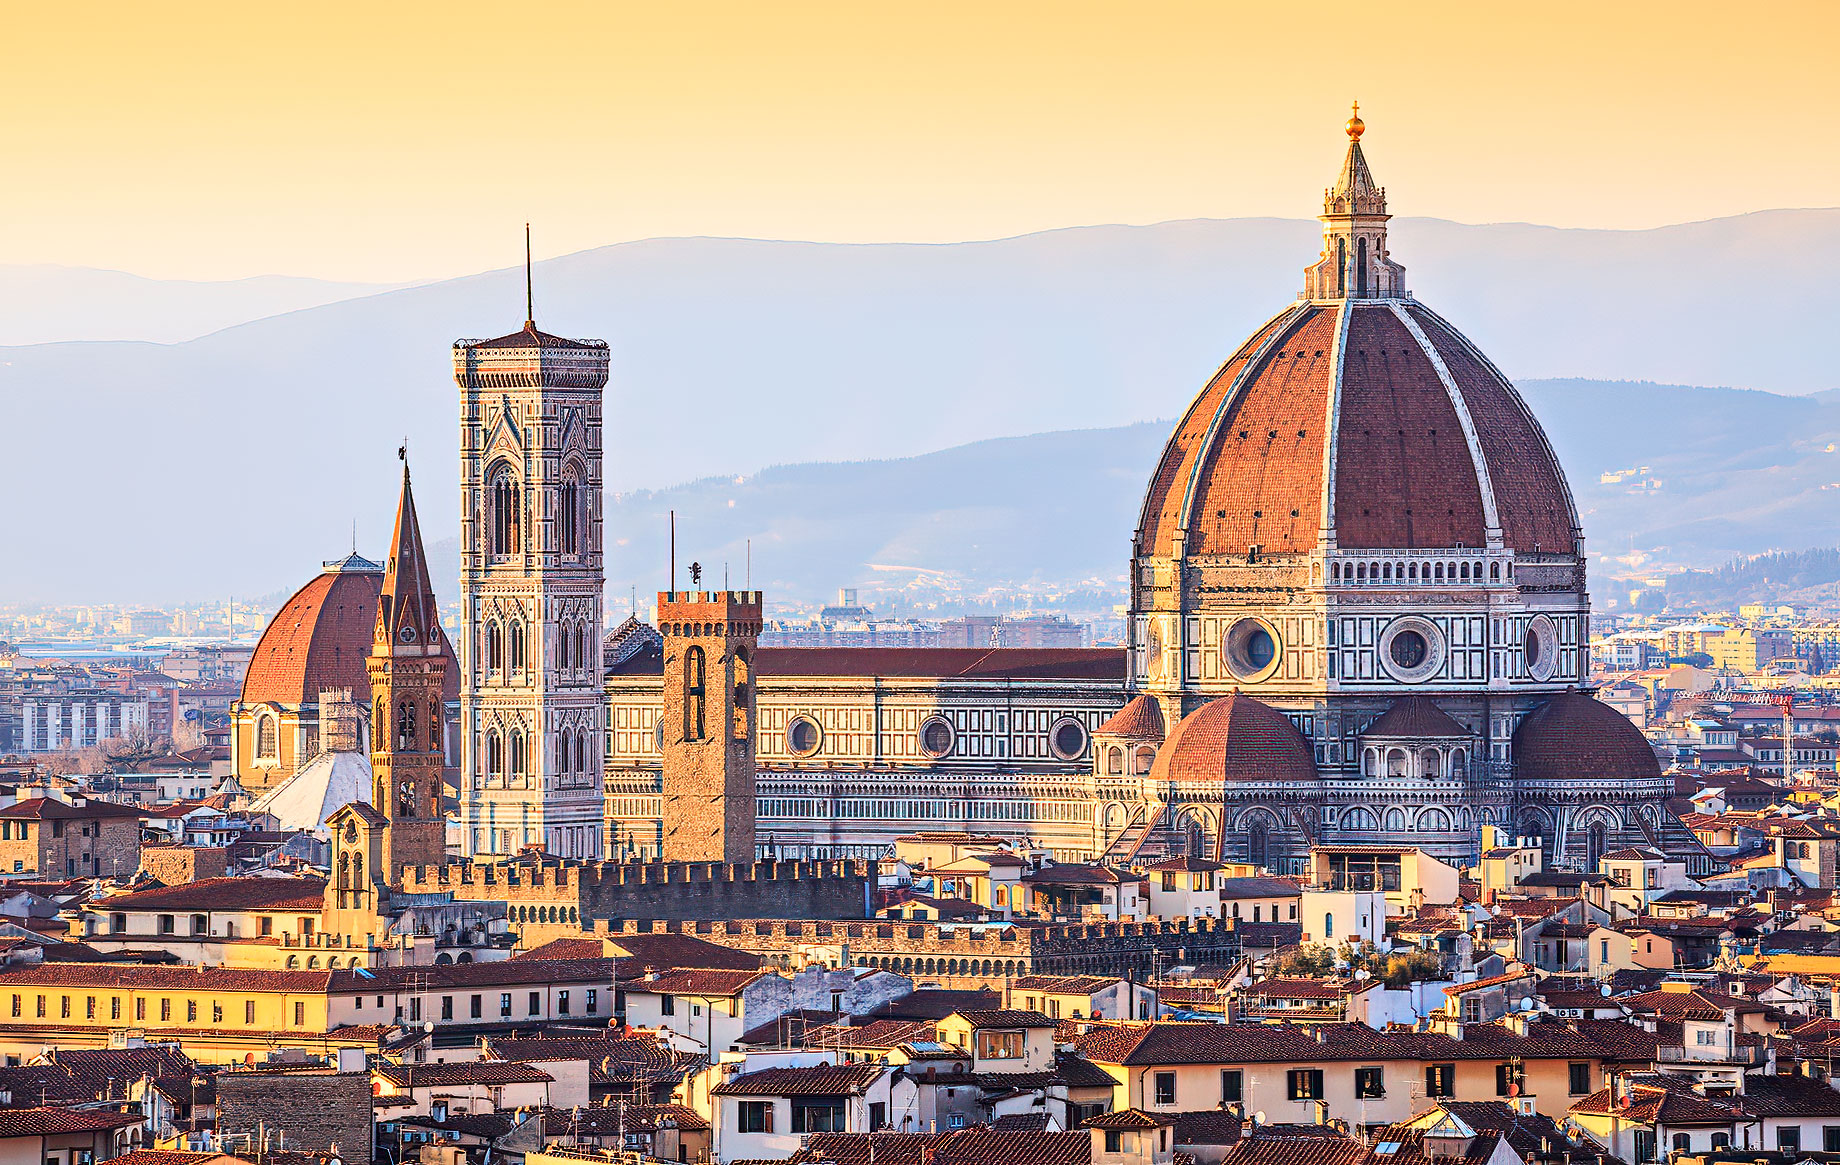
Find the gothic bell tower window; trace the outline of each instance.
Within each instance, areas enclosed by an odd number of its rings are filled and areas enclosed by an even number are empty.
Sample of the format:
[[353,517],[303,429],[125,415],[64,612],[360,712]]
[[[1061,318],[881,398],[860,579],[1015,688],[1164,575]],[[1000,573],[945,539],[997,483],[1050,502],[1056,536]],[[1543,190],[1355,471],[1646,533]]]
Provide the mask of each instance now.
[[508,466],[500,469],[492,479],[489,494],[489,551],[494,556],[508,556],[521,551],[521,535],[519,515],[519,488]]

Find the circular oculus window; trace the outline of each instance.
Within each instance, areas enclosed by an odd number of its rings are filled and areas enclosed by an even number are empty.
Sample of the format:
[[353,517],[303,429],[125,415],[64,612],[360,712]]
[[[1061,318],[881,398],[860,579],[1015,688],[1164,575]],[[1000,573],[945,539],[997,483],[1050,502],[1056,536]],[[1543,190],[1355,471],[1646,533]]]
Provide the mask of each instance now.
[[1222,661],[1233,676],[1243,681],[1257,682],[1267,678],[1276,671],[1280,656],[1280,640],[1274,628],[1264,620],[1248,616],[1232,623],[1222,641],[1220,651]]
[[1529,620],[1523,642],[1524,659],[1528,675],[1535,680],[1543,682],[1551,679],[1556,672],[1559,660],[1558,634],[1556,626],[1551,618],[1542,614]]
[[785,736],[787,750],[794,755],[802,757],[809,756],[817,752],[822,743],[823,737],[822,729],[814,719],[808,716],[801,715],[793,718],[788,725]]
[[1379,647],[1388,674],[1400,682],[1415,683],[1428,679],[1441,669],[1445,654],[1445,642],[1436,625],[1421,617],[1407,616],[1393,621],[1383,633]]
[[943,758],[951,753],[955,744],[955,730],[948,719],[936,715],[926,720],[920,727],[918,737],[919,747],[924,754],[935,759]]
[[1056,722],[1050,732],[1050,746],[1055,755],[1063,761],[1075,761],[1085,753],[1089,737],[1085,726],[1077,719],[1066,717]]

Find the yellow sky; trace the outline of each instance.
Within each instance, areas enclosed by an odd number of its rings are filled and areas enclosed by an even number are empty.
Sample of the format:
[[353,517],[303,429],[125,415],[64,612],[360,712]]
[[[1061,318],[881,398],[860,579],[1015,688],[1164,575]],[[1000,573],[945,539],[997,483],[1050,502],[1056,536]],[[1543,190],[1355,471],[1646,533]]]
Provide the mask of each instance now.
[[540,255],[651,235],[712,234],[843,240],[961,240],[1085,223],[1311,213],[1338,159],[1348,99],[1362,100],[1370,159],[1398,214],[1633,228],[1768,208],[1838,203],[1831,57],[1840,18],[1838,3],[1162,3],[888,2],[408,3],[110,3],[9,5],[0,74],[0,263],[60,262],[204,279],[270,272],[379,280],[453,275],[513,262],[522,221],[535,221]]

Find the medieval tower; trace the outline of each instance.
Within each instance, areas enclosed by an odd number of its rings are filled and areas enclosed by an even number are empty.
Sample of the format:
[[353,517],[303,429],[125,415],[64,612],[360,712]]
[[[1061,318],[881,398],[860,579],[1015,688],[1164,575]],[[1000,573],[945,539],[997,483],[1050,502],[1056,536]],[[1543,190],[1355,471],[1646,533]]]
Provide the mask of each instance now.
[[754,657],[763,614],[760,591],[689,592],[675,591],[658,594],[657,620],[663,638],[664,712],[658,735],[662,755],[663,828],[662,855],[665,861],[751,863],[755,857],[755,710]]
[[447,661],[405,458],[401,496],[378,604],[372,650],[366,664],[372,691],[371,805],[388,820],[386,865],[377,872],[391,878],[405,865],[439,865],[445,861],[445,818],[443,808],[444,721],[443,712]]
[[461,395],[463,647],[461,813],[465,854],[507,855],[532,846],[564,858],[598,858],[601,846],[604,703],[602,696],[602,395],[609,373],[605,341],[565,339],[539,331],[528,317],[522,330],[496,339],[455,343],[454,368]]

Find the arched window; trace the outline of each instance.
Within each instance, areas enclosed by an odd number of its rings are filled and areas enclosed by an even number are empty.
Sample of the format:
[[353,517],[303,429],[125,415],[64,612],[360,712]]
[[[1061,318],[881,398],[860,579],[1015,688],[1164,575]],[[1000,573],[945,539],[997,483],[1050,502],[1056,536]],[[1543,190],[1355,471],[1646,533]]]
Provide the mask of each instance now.
[[588,773],[589,758],[586,750],[587,734],[585,730],[576,733],[574,742],[575,756],[574,770],[578,773]]
[[1418,577],[1418,571],[1417,564],[1408,564],[1408,576],[1409,580],[1416,581]]
[[1356,569],[1357,581],[1365,581],[1366,577],[1366,564],[1357,564]]
[[1392,581],[1393,576],[1392,571],[1392,565],[1390,562],[1383,565],[1382,572],[1383,581]]
[[258,718],[257,725],[257,733],[256,754],[259,759],[275,759],[278,754],[278,738],[275,718],[265,715]]
[[486,759],[486,771],[488,776],[494,778],[502,777],[504,773],[502,741],[499,733],[495,728],[487,732],[485,745]]
[[743,649],[736,647],[733,658],[734,680],[734,697],[732,735],[736,739],[746,739],[748,734],[747,712],[751,674],[749,661]]
[[1341,296],[1346,296],[1347,280],[1347,251],[1345,238],[1338,237],[1336,242],[1337,250],[1337,267],[1338,271],[1337,294]]
[[1105,772],[1109,775],[1122,775],[1124,771],[1124,754],[1122,749],[1114,746],[1106,751],[1106,761]]
[[563,729],[558,733],[556,750],[557,756],[557,768],[559,773],[566,775],[571,772],[570,765],[571,754],[570,744],[571,732],[567,729]]
[[489,522],[489,551],[496,556],[510,555],[521,551],[521,531],[518,485],[509,467],[504,467],[497,472],[490,487]]
[[401,751],[415,751],[418,745],[416,722],[416,707],[413,701],[405,700],[398,703],[396,732],[397,740],[397,749]]
[[1334,937],[1334,919],[1332,913],[1325,913],[1324,917],[1323,938],[1328,939]]
[[579,552],[579,524],[580,520],[579,487],[576,481],[571,478],[561,486],[557,519],[560,535],[560,549],[563,554],[573,556]]
[[705,708],[706,670],[704,650],[699,646],[691,646],[686,650],[684,668],[684,739],[691,741],[704,739],[706,729]]
[[1331,580],[1334,582],[1341,582],[1341,568],[1339,563],[1331,563]]
[[587,670],[588,642],[586,635],[587,629],[586,622],[576,624],[574,631],[575,646],[574,651],[574,667],[581,670]]
[[519,730],[513,729],[509,735],[509,753],[510,773],[515,776],[523,776],[526,771],[526,744],[524,734]]
[[557,665],[560,670],[566,671],[570,669],[571,639],[568,624],[565,620],[558,628],[557,641]]
[[1363,237],[1357,240],[1356,292],[1358,297],[1366,297],[1368,289],[1367,266],[1368,244],[1367,238]]
[[1449,760],[1448,774],[1451,779],[1464,779],[1467,775],[1466,751],[1462,749],[1452,750]]
[[1495,562],[1490,564],[1489,577],[1491,582],[1500,582],[1500,562]]
[[1269,834],[1265,823],[1262,819],[1254,822],[1247,831],[1247,859],[1250,864],[1262,867],[1268,864]]
[[500,671],[503,666],[503,636],[501,627],[495,620],[486,625],[486,666],[489,671]]
[[525,638],[523,624],[518,620],[512,620],[509,625],[509,669],[515,672],[525,668]]
[[1468,562],[1460,563],[1459,574],[1460,581],[1468,581],[1470,577],[1470,570]]
[[1434,581],[1441,582],[1444,580],[1444,567],[1442,562],[1435,564],[1434,571]]
[[442,705],[438,702],[431,702],[428,708],[428,751],[433,752],[444,752]]

